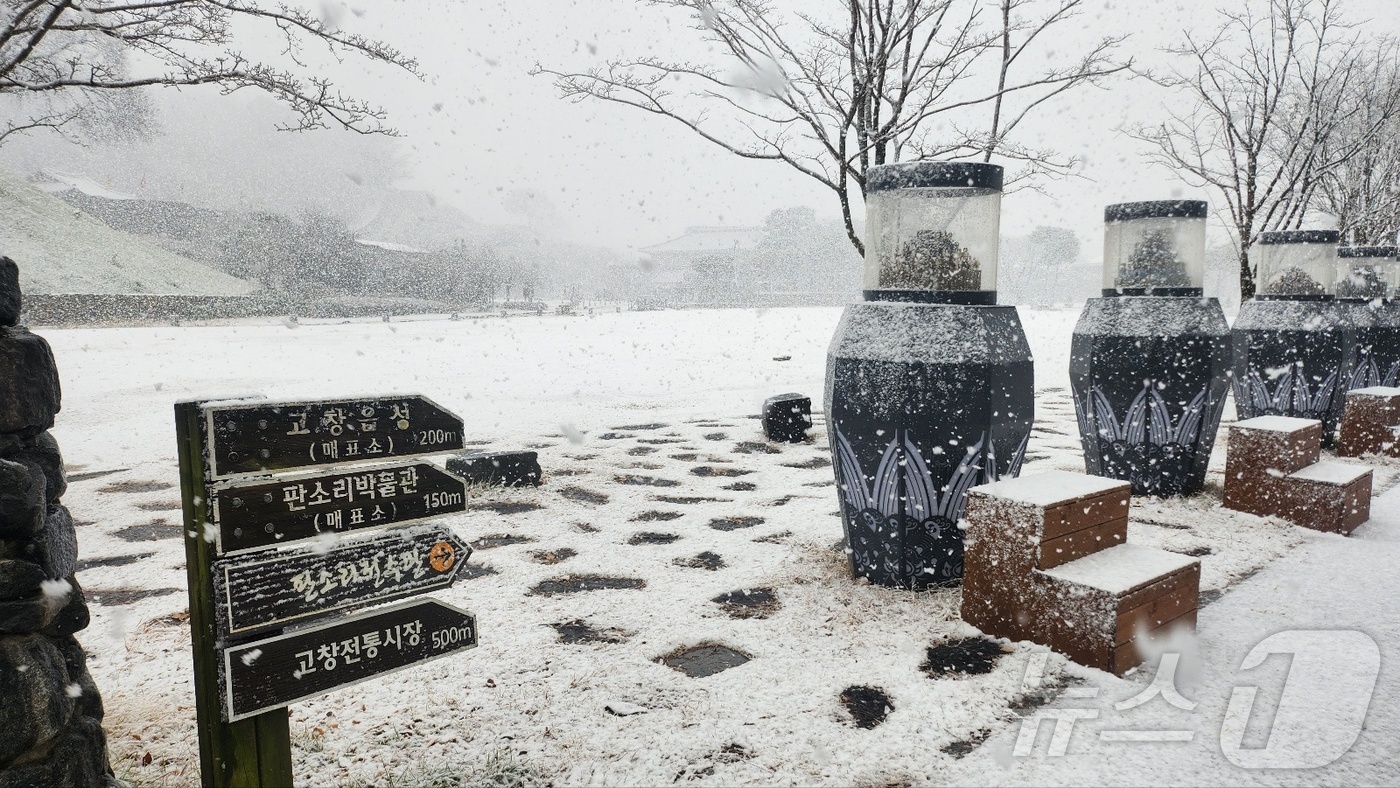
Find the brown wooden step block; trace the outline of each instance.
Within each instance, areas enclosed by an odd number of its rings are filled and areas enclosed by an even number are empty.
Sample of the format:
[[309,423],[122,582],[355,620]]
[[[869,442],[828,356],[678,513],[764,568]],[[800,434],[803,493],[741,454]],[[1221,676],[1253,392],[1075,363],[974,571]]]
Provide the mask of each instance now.
[[1281,483],[1284,477],[1317,461],[1320,453],[1322,426],[1320,421],[1274,416],[1264,416],[1239,422],[1230,426],[1228,443],[1223,507],[1267,517],[1274,514],[1288,502],[1287,486]]
[[1283,481],[1287,491],[1287,504],[1275,514],[1298,525],[1320,531],[1348,534],[1369,518],[1373,473],[1370,468],[1331,461],[1321,461],[1290,475]]
[[1067,587],[1081,589],[1081,594],[1110,599],[1112,603],[1112,615],[1105,622],[1101,604],[1091,606],[1070,604],[1062,608],[1061,615],[1075,635],[1075,641],[1066,640],[1063,635],[1042,642],[1084,664],[1120,675],[1142,662],[1135,640],[1140,622],[1148,638],[1165,636],[1173,625],[1193,623],[1199,592],[1199,561],[1186,556],[1132,544],[1123,544],[1041,573],[1063,591]]
[[1338,455],[1356,457],[1368,454],[1380,454],[1390,456],[1400,456],[1400,440],[1397,436],[1397,431],[1400,427],[1400,388],[1379,386],[1352,390],[1347,393],[1337,448]]
[[1065,472],[1049,472],[970,489],[967,499],[962,617],[991,636],[1042,643],[1080,663],[1120,674],[1140,662],[1133,639],[1140,620],[1148,633],[1165,633],[1170,625],[1194,620],[1199,580],[1199,562],[1179,555],[1125,543],[1130,486],[1125,482]]

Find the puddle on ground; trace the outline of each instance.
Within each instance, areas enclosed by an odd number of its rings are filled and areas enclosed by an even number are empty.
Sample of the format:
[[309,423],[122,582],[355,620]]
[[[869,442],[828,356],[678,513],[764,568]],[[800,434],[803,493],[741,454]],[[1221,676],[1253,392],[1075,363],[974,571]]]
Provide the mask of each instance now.
[[703,644],[696,646],[677,650],[660,658],[660,662],[693,678],[707,677],[744,664],[751,660],[747,655],[725,646],[716,644]]

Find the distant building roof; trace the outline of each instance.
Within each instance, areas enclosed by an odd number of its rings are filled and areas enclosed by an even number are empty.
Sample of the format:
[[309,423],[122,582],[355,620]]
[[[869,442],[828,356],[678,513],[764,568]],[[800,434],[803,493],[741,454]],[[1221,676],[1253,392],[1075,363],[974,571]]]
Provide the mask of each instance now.
[[388,242],[365,239],[355,239],[355,243],[391,251],[418,254],[428,254],[427,250],[407,245]]
[[745,250],[755,248],[763,236],[763,227],[724,226],[696,226],[688,228],[682,236],[654,245],[638,249],[646,254],[667,253],[696,253]]
[[87,177],[79,175],[45,170],[42,174],[43,179],[34,183],[35,187],[43,191],[51,193],[59,193],[72,190],[78,191],[89,196],[110,200],[137,200],[137,196],[108,189]]

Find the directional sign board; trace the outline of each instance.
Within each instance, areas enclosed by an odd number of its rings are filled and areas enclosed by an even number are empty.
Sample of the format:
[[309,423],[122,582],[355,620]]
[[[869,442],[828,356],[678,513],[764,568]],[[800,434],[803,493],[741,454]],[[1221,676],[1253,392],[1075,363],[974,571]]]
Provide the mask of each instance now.
[[214,480],[287,469],[358,462],[463,450],[463,421],[423,396],[406,396],[350,400],[270,402],[253,400],[205,404],[204,409],[210,478]]
[[224,720],[231,722],[477,646],[476,616],[431,598],[403,604],[286,634],[223,649]]
[[361,467],[349,472],[291,475],[280,475],[274,480],[229,484],[209,489],[210,509],[218,534],[218,549],[222,555],[291,543],[328,534],[341,534],[466,511],[465,481],[428,463]]
[[216,561],[213,566],[217,614],[222,634],[235,635],[283,625],[331,612],[369,605],[449,587],[472,552],[450,530],[438,525],[396,529],[326,549],[270,550]]

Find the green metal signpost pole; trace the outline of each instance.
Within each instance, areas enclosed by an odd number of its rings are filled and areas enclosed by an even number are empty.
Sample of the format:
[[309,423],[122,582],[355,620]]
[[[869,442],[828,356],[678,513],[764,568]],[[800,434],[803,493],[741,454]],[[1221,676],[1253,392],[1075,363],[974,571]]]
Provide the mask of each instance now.
[[200,402],[179,402],[175,408],[183,508],[196,705],[203,788],[292,788],[291,746],[286,708],[277,708],[257,716],[232,723],[222,722],[219,675],[220,648],[215,617],[215,587],[211,571],[215,545],[206,537],[207,509],[207,472],[205,434]]

